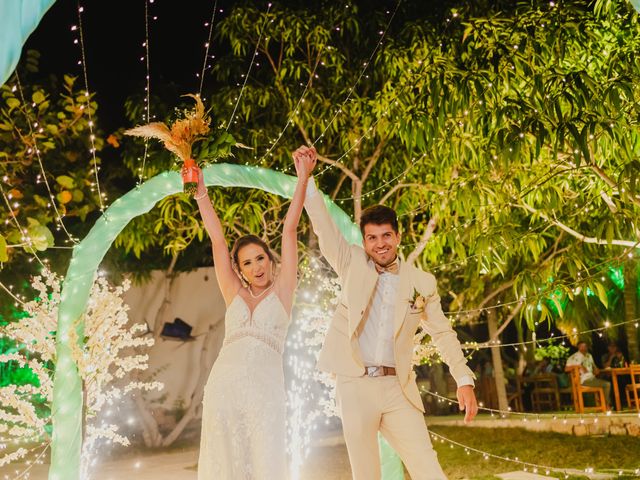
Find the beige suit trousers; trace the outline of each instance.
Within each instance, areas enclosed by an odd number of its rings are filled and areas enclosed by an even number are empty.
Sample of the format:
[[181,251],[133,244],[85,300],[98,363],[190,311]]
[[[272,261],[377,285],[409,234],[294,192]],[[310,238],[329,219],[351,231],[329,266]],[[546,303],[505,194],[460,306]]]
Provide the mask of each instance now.
[[413,480],[446,480],[446,476],[439,464],[436,453],[433,449],[424,418],[423,413],[410,403],[403,393],[396,376],[369,377],[352,377],[338,376],[336,380],[336,399],[341,415],[344,434],[354,480],[380,480],[381,471],[377,433],[380,432],[400,457]]

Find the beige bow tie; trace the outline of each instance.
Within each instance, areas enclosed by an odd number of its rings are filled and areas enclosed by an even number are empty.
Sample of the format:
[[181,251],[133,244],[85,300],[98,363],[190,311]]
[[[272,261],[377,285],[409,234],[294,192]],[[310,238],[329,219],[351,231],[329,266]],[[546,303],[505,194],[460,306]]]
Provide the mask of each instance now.
[[376,270],[379,274],[386,273],[398,274],[399,270],[399,263],[397,257],[394,261],[386,266],[382,266],[376,263],[374,263],[375,268]]

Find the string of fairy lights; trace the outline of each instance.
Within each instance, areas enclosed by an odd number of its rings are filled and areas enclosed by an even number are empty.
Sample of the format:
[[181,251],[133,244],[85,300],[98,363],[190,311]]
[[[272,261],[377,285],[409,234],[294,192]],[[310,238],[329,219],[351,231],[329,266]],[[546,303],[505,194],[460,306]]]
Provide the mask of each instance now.
[[[78,1],[78,28],[82,57],[82,65],[84,77],[87,102],[87,107],[86,111],[89,119],[91,150],[93,160],[96,185],[101,208],[104,212],[103,195],[100,188],[98,175],[99,167],[97,163],[93,129],[94,124],[91,113],[89,84],[86,66],[86,60],[84,48],[84,37],[82,29],[82,16],[83,8]],[[547,472],[552,471],[563,471],[567,469],[561,469],[543,466],[506,457],[502,457],[468,447],[440,435],[431,433],[440,440],[466,449],[466,450],[481,454],[484,456],[518,463],[528,468],[543,469],[548,469]],[[155,0],[145,0],[145,27],[146,40],[144,45],[146,53],[147,80],[146,95],[146,99],[145,118],[147,122],[150,120],[150,87],[149,64],[149,40],[148,17],[148,4]],[[321,139],[339,114],[342,113],[342,107],[348,101],[351,94],[355,88],[382,42],[386,28],[368,62],[365,62],[365,67],[362,71],[356,82],[350,90],[348,95],[332,118],[322,134],[313,142],[313,146]],[[489,342],[465,347],[478,349],[483,348],[492,348],[498,345],[502,347],[522,345],[532,343],[539,343],[568,337],[572,335],[564,335],[546,339],[541,339],[523,342],[508,344],[492,344]],[[227,125],[227,130],[232,122],[239,104],[256,56],[257,56],[257,46],[247,73],[244,77],[244,82],[230,119]],[[415,161],[412,161],[410,166],[404,172],[388,181],[384,184],[364,194],[363,197],[367,195],[371,195],[397,180],[405,177],[410,169],[414,166]],[[445,312],[449,314],[463,314],[473,312],[484,311],[490,308],[497,308],[512,305],[520,302],[523,300],[491,306],[475,310],[469,310],[454,312]],[[292,115],[276,140],[261,160],[265,158],[271,152],[290,124],[293,117]],[[26,233],[26,230],[22,229],[12,210],[9,200],[2,189],[2,194],[16,224],[20,232]],[[200,92],[202,89],[202,83],[207,60],[211,35],[211,29],[209,35],[209,40],[206,44],[205,60],[200,80]],[[577,334],[587,333],[591,333],[603,330],[607,328],[619,326],[627,322],[622,322],[595,329],[588,330]],[[295,114],[309,87],[313,73],[292,113]],[[54,201],[51,202],[58,216],[61,226],[68,235],[70,240],[75,242],[64,226]],[[348,154],[352,149],[356,147],[365,136],[364,136],[337,160],[337,163]],[[46,174],[39,157],[39,153],[36,147],[36,153],[46,182]],[[35,252],[35,249],[31,248],[31,252],[36,259],[42,264],[39,257]],[[20,299],[16,297],[3,285],[1,286],[20,303]],[[47,182],[46,184],[52,200],[54,200],[53,195]],[[216,7],[214,3],[214,10],[211,23],[212,28]],[[373,127],[379,122],[384,115],[367,131],[372,131]],[[141,182],[144,169],[144,159],[140,179]],[[31,246],[28,235],[24,240]],[[145,154],[144,158],[146,161],[147,149],[145,144]],[[575,284],[586,281],[586,278],[574,283]],[[394,14],[395,10],[387,26],[388,29]],[[352,198],[342,198],[337,200],[349,200]],[[334,165],[329,165],[322,173]],[[526,298],[529,300],[536,296]],[[400,2],[399,0],[396,9],[396,11]],[[419,158],[422,159],[426,154]],[[269,9],[267,9],[267,14],[269,13]],[[475,219],[469,221],[472,223]],[[455,228],[464,228],[459,226]],[[638,326],[636,318],[636,327]],[[268,7],[271,8],[271,3]],[[261,30],[260,35],[263,35]],[[106,201],[106,194],[104,198]],[[515,412],[508,412],[512,414]],[[46,451],[47,445],[44,451]],[[260,38],[258,44],[260,43]]]
[[[209,22],[205,23],[205,27],[208,27],[209,29],[207,40],[204,45],[205,49],[204,57],[202,67],[200,74],[196,74],[197,77],[199,77],[200,81],[198,92],[198,96],[201,96],[204,82],[205,73],[207,69],[212,67],[208,64],[209,60],[209,52],[213,33],[213,29],[217,10],[217,0],[214,0],[211,18]],[[222,10],[219,11],[222,13]]]
[[355,82],[350,89],[342,102],[335,111],[332,117],[318,137],[312,142],[312,146],[314,146],[323,139],[326,133],[339,115],[343,112],[344,107],[351,98],[356,88],[372,61],[380,47],[381,46],[401,3],[401,0],[398,0],[393,11],[390,16],[389,20],[384,29],[379,32],[380,37],[368,60],[364,62],[363,67]]
[[[50,442],[46,442],[41,452],[36,456],[34,460],[27,461],[27,465],[25,469],[21,471],[16,472],[16,476],[11,480],[17,480],[26,479],[30,478],[30,472],[35,465],[40,465],[44,464],[44,457],[48,450],[50,446]],[[29,453],[31,453],[39,448],[40,446],[32,448]],[[5,479],[9,477],[6,475]]]
[[31,252],[32,256],[28,261],[31,262],[35,258],[39,262],[41,266],[45,266],[43,262],[36,253],[36,250],[32,240],[27,230],[28,229],[23,228],[20,223],[15,214],[14,210],[17,206],[11,204],[4,189],[0,182],[0,192],[9,211],[11,219],[12,219],[16,227],[21,234],[21,240],[25,242]]
[[[570,421],[576,421],[580,424],[585,424],[589,421],[595,424],[599,423],[599,418],[617,418],[632,419],[635,417],[640,417],[640,413],[634,412],[613,412],[608,409],[605,413],[591,412],[593,413],[552,412],[522,412],[511,410],[503,410],[486,407],[480,403],[478,406],[479,411],[486,412],[492,420],[501,420],[512,417],[520,417],[523,423],[532,421],[539,424],[543,421],[560,421],[566,425]],[[423,387],[419,391],[434,398],[440,403],[446,403],[450,406],[458,406],[459,402],[455,399],[440,394]]]
[[[601,415],[595,414],[584,414],[565,412],[559,412],[544,414],[539,413],[517,412],[488,408],[480,405],[479,410],[488,413],[493,420],[505,419],[511,415],[521,418],[523,422],[533,421],[539,423],[543,421],[558,421],[565,424],[569,423],[583,425],[589,423],[598,424],[601,418],[632,419],[636,416],[632,413],[614,413],[609,411]],[[561,467],[554,467],[525,460],[517,457],[513,458],[492,453],[488,451],[471,447],[460,442],[450,441],[447,437],[438,434],[431,429],[432,434],[436,433],[438,441],[449,443],[452,447],[460,447],[467,453],[479,453],[485,460],[494,459],[506,461],[519,465],[526,471],[562,472],[566,475],[580,473],[577,469]],[[308,308],[326,308],[318,305],[319,300],[317,289],[319,288],[316,280],[306,281],[314,286],[312,291],[304,291],[300,293],[308,303],[297,304],[303,311]],[[458,405],[457,401],[434,392],[429,391],[427,387],[422,387],[421,392],[432,396],[439,402],[444,402],[450,405]],[[300,350],[305,343],[300,337],[299,331],[287,341],[290,348]],[[291,365],[295,368],[301,368],[298,364],[304,365],[304,362],[297,361]],[[311,425],[316,418],[313,411],[309,421]],[[307,269],[304,274],[313,276],[312,269]],[[587,467],[583,472],[594,472],[593,467]],[[632,473],[634,470],[624,469],[618,472]],[[317,266],[320,262],[312,260],[309,264]],[[605,326],[611,328],[619,325],[618,324]],[[309,345],[317,344],[312,341]]]
[[289,116],[285,125],[273,141],[263,156],[255,162],[256,165],[260,164],[264,164],[269,156],[273,156],[273,151],[285,133],[289,126],[294,123],[295,116],[299,114],[300,107],[305,100],[306,95],[310,88],[314,80],[318,78],[316,71],[321,62],[322,49],[319,53],[316,61],[301,95]]
[[226,130],[227,132],[234,121],[235,115],[243,95],[249,77],[253,66],[258,56],[258,51],[264,31],[268,23],[268,16],[272,6],[272,2],[269,2],[265,15],[265,19],[261,27],[259,35],[258,40],[254,49],[249,66],[247,72],[243,76],[244,80],[240,91],[236,98],[236,102],[230,117],[227,123]]
[[79,41],[81,57],[78,63],[82,68],[83,77],[85,89],[85,95],[86,105],[81,105],[80,108],[87,113],[88,120],[90,148],[93,164],[93,171],[95,178],[95,185],[101,212],[104,212],[105,208],[104,202],[107,198],[106,194],[101,191],[99,179],[99,172],[100,168],[97,161],[95,142],[96,137],[94,131],[94,124],[91,105],[91,97],[89,85],[83,27],[82,16],[84,9],[79,0],[77,1],[77,12],[78,24],[71,27],[71,31],[77,31]]
[[[144,62],[146,71],[144,93],[144,106],[143,121],[148,124],[151,120],[151,104],[150,100],[151,92],[150,63],[150,46],[149,23],[149,6],[154,3],[154,0],[144,0],[144,14],[145,40],[142,45],[144,49],[144,53],[139,61]],[[140,168],[139,166],[138,186],[143,182],[146,163],[149,151],[149,138],[144,138],[144,149]]]
[[555,335],[552,332],[550,337],[546,338],[528,340],[520,342],[503,343],[499,339],[480,343],[472,342],[468,342],[462,345],[465,350],[471,349],[476,350],[490,348],[498,348],[515,347],[527,345],[538,345],[538,344],[563,340],[562,345],[566,339],[584,336],[585,334],[602,332],[609,329],[629,324],[634,324],[635,328],[639,327],[640,318],[634,318],[634,319],[613,323],[608,320],[604,322],[604,326],[580,331],[576,328],[573,328],[571,334]]
[[[527,300],[536,299],[549,296],[549,291],[545,291],[532,296],[524,296],[516,300],[505,302],[499,302],[494,305],[480,307],[474,309],[445,312],[445,314],[461,316],[462,315],[476,313],[481,313],[493,309],[505,307],[510,307],[517,304],[523,303]],[[554,284],[554,288],[565,287],[574,287],[578,285],[581,285],[597,277],[602,275],[604,269],[598,271],[594,274],[590,274],[588,271],[604,265],[606,269],[613,260],[619,260],[626,255],[630,255],[624,251],[622,254],[608,259],[590,267],[585,270],[585,275],[584,277],[580,271],[576,275],[581,279],[565,284]],[[632,246],[629,250],[633,248]]]
[[44,182],[49,196],[50,202],[55,214],[57,222],[57,230],[62,229],[67,236],[70,242],[77,244],[77,240],[71,235],[67,229],[57,206],[57,202],[51,189],[43,163],[37,141],[36,128],[39,134],[44,132],[43,127],[38,125],[37,116],[33,124],[30,116],[28,104],[26,100],[18,72],[16,70],[15,74],[16,84],[14,88],[16,87],[23,105],[25,118],[29,127],[29,133],[33,146],[28,148],[28,152],[34,152],[41,172],[36,179],[36,183]]
[[[463,444],[438,433],[431,431],[429,433],[434,441],[438,441],[449,444],[451,448],[458,447],[462,448],[466,454],[476,453],[482,455],[484,460],[494,459],[519,465],[522,467],[524,472],[529,472],[536,474],[543,471],[547,476],[553,472],[563,474],[565,479],[568,479],[571,475],[592,474],[596,471],[593,467],[587,467],[581,470],[570,468],[553,467],[521,460],[517,457],[510,457],[493,454],[474,447]],[[625,473],[635,475],[640,474],[640,469],[616,469],[620,476]]]
[[23,305],[24,305],[25,302],[19,298],[13,293],[11,289],[7,287],[4,283],[0,282],[0,288],[1,288],[15,301],[14,306]]
[[[401,182],[408,175],[412,168],[421,162],[427,155],[426,152],[420,156],[412,158],[408,167],[406,167],[404,171],[392,178],[387,182],[364,193],[360,196],[363,200],[371,196],[380,190],[386,188],[386,186],[394,182]],[[343,197],[341,198],[336,198],[335,201],[340,202],[347,200],[352,200],[353,197]]]

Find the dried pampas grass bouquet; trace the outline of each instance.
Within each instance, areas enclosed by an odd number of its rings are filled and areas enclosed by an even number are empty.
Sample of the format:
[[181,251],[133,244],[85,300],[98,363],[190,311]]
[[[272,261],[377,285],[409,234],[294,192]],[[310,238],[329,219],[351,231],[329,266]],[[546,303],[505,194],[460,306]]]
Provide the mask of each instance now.
[[185,193],[194,194],[197,188],[198,180],[198,167],[192,156],[192,147],[195,142],[206,137],[210,130],[210,119],[205,111],[204,106],[199,95],[185,95],[194,99],[196,104],[193,109],[184,112],[184,118],[175,121],[170,127],[162,122],[154,122],[124,131],[126,135],[158,139],[162,141],[166,149],[178,156],[184,162],[181,171]]

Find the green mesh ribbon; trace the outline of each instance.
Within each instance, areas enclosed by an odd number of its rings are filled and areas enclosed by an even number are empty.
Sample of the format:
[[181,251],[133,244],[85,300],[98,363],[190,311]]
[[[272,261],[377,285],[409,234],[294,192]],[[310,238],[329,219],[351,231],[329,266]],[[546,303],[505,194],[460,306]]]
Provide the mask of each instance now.
[[[49,480],[80,480],[80,473],[83,417],[82,384],[71,353],[70,334],[74,327],[78,332],[78,338],[83,338],[83,316],[96,273],[103,258],[117,236],[132,219],[151,210],[158,201],[184,190],[179,172],[165,172],[154,177],[113,202],[83,240],[75,248],[63,285],[58,317],[57,356],[55,371],[52,413],[53,421],[53,432],[51,466],[49,473]],[[284,197],[291,198],[295,189],[297,178],[262,168],[238,165],[214,164],[204,169],[205,183],[210,186],[257,188]],[[361,243],[360,230],[353,224],[348,215],[325,196],[325,201],[332,217],[347,240],[352,243]],[[403,479],[403,474],[401,462],[386,442],[380,442],[383,476],[384,480]]]

